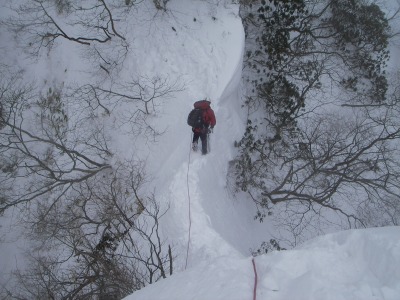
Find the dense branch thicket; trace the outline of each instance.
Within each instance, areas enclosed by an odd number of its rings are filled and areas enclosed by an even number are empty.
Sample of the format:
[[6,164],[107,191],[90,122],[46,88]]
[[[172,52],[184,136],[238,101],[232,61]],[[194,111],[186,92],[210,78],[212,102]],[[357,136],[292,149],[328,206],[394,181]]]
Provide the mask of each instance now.
[[76,185],[111,167],[107,162],[111,154],[108,149],[107,139],[99,129],[89,127],[89,118],[82,115],[80,120],[73,123],[69,120],[59,91],[49,90],[47,96],[36,98],[31,87],[26,88],[19,86],[17,91],[7,86],[1,90],[2,112],[1,123],[3,128],[0,133],[0,147],[2,163],[2,186],[7,192],[0,205],[0,213],[12,206],[29,202],[39,197],[51,197],[55,203],[72,188]]
[[[33,0],[22,4],[16,7],[15,10],[18,14],[18,19],[10,18],[6,23],[17,34],[25,35],[30,37],[29,47],[35,52],[39,51],[41,47],[50,47],[58,38],[62,38],[85,45],[89,45],[92,43],[105,43],[109,41],[113,38],[126,39],[117,31],[115,20],[108,4],[102,0],[96,2],[92,1],[85,3],[74,1]],[[65,19],[60,18],[63,15]]]
[[29,253],[33,266],[26,271],[21,271],[16,273],[20,288],[13,291],[14,296],[22,296],[32,299],[120,299],[129,294],[172,273],[172,256],[159,233],[159,220],[166,211],[161,211],[154,197],[140,198],[138,189],[143,183],[142,174],[131,172],[138,167],[130,163],[114,171],[85,182],[75,192],[64,199],[66,203],[55,205],[54,209],[49,210],[49,204],[41,202],[33,213],[40,222],[34,225],[33,234],[37,244]]
[[399,171],[397,147],[399,136],[399,122],[396,116],[400,107],[398,91],[390,88],[385,72],[386,63],[389,57],[388,42],[390,31],[388,20],[377,5],[363,1],[267,1],[261,0],[242,5],[241,12],[246,31],[245,77],[247,84],[246,106],[249,113],[246,131],[241,141],[237,143],[239,154],[235,162],[236,186],[250,195],[259,209],[258,216],[261,220],[279,206],[283,212],[291,231],[297,235],[309,221],[311,215],[328,215],[340,223],[343,215],[346,223],[340,226],[350,227],[392,224],[399,224]]
[[48,53],[56,46],[66,43],[73,43],[85,48],[84,52],[87,59],[91,61],[95,67],[94,71],[105,71],[104,76],[113,75],[114,70],[119,71],[129,51],[129,42],[125,36],[126,34],[121,27],[121,22],[141,1],[128,2],[112,0],[111,1],[95,0],[86,1],[68,0],[33,0],[9,4],[14,14],[7,19],[1,21],[2,25],[14,34],[19,46],[27,53],[35,58]]
[[120,299],[136,290],[170,275],[173,270],[173,250],[161,234],[160,220],[168,210],[168,203],[159,204],[145,173],[146,167],[141,157],[132,151],[121,150],[129,153],[120,153],[114,142],[119,136],[126,136],[132,146],[153,141],[162,133],[153,123],[164,101],[184,87],[179,81],[155,74],[150,77],[125,68],[122,72],[124,59],[130,55],[134,58],[131,35],[127,35],[127,17],[143,3],[148,2],[146,10],[153,8],[155,14],[166,11],[168,1],[139,0],[131,1],[109,0],[27,0],[8,4],[14,14],[1,22],[2,28],[15,36],[15,45],[25,50],[26,58],[40,61],[51,56],[57,46],[80,51],[81,72],[90,75],[79,77],[80,82],[70,83],[77,78],[59,76],[71,81],[64,83],[58,78],[40,78],[38,85],[28,84],[23,72],[14,74],[9,67],[1,65],[0,92],[0,215],[12,209],[18,210],[20,226],[24,228],[30,249],[27,254],[30,266],[15,272],[16,284],[0,291],[0,295],[8,299]]
[[[173,258],[171,249],[160,234],[159,221],[169,208],[165,204],[162,208],[152,194],[146,193],[144,187],[147,183],[144,164],[139,160],[126,161],[115,158],[110,145],[111,139],[104,127],[104,118],[95,105],[99,99],[89,95],[84,99],[64,95],[62,87],[50,88],[45,95],[40,94],[34,86],[24,84],[19,74],[2,77],[0,85],[1,108],[0,125],[0,170],[1,194],[0,210],[3,214],[9,207],[17,207],[24,223],[28,225],[27,237],[32,243],[28,255],[31,261],[30,268],[15,273],[20,284],[6,292],[10,298],[43,299],[119,299],[132,292],[171,274]],[[110,111],[117,106],[103,99],[102,106]],[[158,93],[156,87],[153,93]]]
[[132,79],[128,81],[122,81],[105,87],[95,84],[87,84],[80,87],[73,92],[71,96],[81,99],[90,107],[95,111],[102,111],[97,113],[109,115],[117,107],[124,105],[131,107],[131,109],[122,111],[119,115],[118,122],[120,126],[125,125],[129,127],[129,131],[132,137],[140,136],[146,136],[150,139],[154,139],[162,133],[149,124],[148,117],[157,114],[159,108],[165,100],[171,98],[173,94],[184,89],[184,84],[179,83],[178,80],[172,81],[167,78],[154,77],[154,78],[141,77]]

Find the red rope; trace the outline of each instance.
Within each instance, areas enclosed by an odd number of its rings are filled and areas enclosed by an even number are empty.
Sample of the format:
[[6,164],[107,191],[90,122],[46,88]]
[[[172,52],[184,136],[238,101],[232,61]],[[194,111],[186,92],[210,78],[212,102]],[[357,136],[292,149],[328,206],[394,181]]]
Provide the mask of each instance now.
[[256,295],[257,287],[257,283],[258,279],[256,267],[254,258],[252,258],[253,269],[254,271],[255,277],[254,281],[253,296],[253,300],[256,300],[257,296]]
[[[191,222],[192,224],[191,217],[191,201],[190,197],[189,180],[190,159],[191,157],[191,145],[190,143],[189,152],[189,158],[187,172],[187,188],[188,202],[188,206],[189,224],[188,236],[187,251],[186,256],[185,269],[187,268],[189,253],[190,244],[191,236]],[[192,137],[191,140],[192,142]]]

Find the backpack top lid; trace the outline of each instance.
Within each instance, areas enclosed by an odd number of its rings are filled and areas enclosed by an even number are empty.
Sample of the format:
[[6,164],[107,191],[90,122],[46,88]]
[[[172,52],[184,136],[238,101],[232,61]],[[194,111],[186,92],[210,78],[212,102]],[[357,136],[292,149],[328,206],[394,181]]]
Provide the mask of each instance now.
[[205,109],[209,108],[210,106],[211,101],[205,100],[199,100],[194,103],[194,108],[198,108]]

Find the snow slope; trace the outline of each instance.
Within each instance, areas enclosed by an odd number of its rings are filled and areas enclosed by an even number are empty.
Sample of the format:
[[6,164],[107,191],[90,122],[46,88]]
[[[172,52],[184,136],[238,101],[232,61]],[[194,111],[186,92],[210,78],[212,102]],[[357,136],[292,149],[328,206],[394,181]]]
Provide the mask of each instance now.
[[[254,286],[254,273],[249,249],[256,249],[262,242],[270,238],[268,224],[259,224],[253,220],[254,210],[240,199],[233,198],[227,186],[226,175],[229,162],[234,156],[233,142],[241,136],[246,113],[240,108],[240,83],[244,36],[237,6],[219,0],[219,5],[198,1],[189,1],[176,6],[171,1],[171,9],[179,16],[173,25],[178,33],[176,44],[185,45],[185,49],[176,49],[168,54],[171,65],[165,66],[165,70],[182,70],[188,84],[185,91],[166,109],[160,122],[170,128],[160,141],[161,147],[151,150],[149,156],[150,169],[156,172],[157,194],[162,203],[169,204],[170,208],[163,220],[164,235],[172,244],[177,257],[174,262],[176,267],[174,275],[136,292],[125,300],[177,299],[251,299]],[[389,266],[400,266],[399,227],[346,232],[328,235],[312,241],[295,250],[273,253],[255,258],[258,273],[257,299],[400,299],[400,276],[397,269]],[[191,132],[183,125],[193,102],[203,97],[210,97],[217,117],[217,125],[211,138],[212,152],[204,157],[190,151]],[[196,27],[179,26],[192,19],[195,11]]]
[[[164,104],[156,122],[157,127],[167,129],[155,145],[143,150],[147,157],[149,173],[154,176],[155,195],[159,202],[169,207],[169,211],[162,220],[164,237],[172,244],[174,252],[177,256],[175,266],[177,270],[181,270],[187,266],[191,267],[203,261],[222,256],[244,257],[249,255],[249,249],[258,247],[265,238],[259,234],[253,234],[254,230],[267,231],[267,225],[254,222],[254,208],[238,199],[234,199],[227,188],[226,176],[229,162],[235,156],[233,142],[240,138],[244,129],[245,113],[241,108],[240,89],[241,72],[244,42],[244,31],[238,12],[238,5],[234,5],[229,1],[214,1],[215,3],[204,1],[172,1],[168,6],[175,18],[155,19],[154,28],[174,28],[174,30],[151,31],[155,39],[149,40],[146,35],[138,44],[146,43],[146,49],[153,49],[149,52],[137,53],[135,59],[146,63],[145,71],[154,74],[168,74],[172,78],[179,78],[185,82],[185,89]],[[206,156],[191,152],[192,131],[186,124],[186,118],[194,102],[206,97],[210,99],[218,121],[211,139],[211,153]],[[127,148],[123,140],[120,147]]]
[[[153,125],[166,132],[153,144],[132,144],[129,135],[115,134],[113,146],[119,156],[129,158],[138,153],[147,159],[148,172],[153,178],[151,185],[156,187],[154,192],[158,201],[170,210],[161,220],[163,239],[172,246],[174,257],[174,275],[147,287],[125,298],[126,300],[187,299],[251,299],[255,280],[250,249],[256,249],[271,237],[269,224],[254,222],[255,207],[233,196],[228,187],[226,176],[229,165],[235,154],[234,142],[242,136],[247,113],[241,108],[240,85],[244,40],[243,26],[238,15],[238,5],[229,0],[202,1],[198,0],[172,0],[168,2],[169,13],[155,15],[152,1],[148,1],[148,8],[132,16],[125,33],[134,49],[134,56],[128,57],[125,61],[121,76],[127,78],[135,73],[148,77],[161,76],[184,83],[184,89],[162,103],[158,108]],[[257,299],[400,299],[400,228],[385,228],[344,232],[320,237],[294,250],[272,253],[254,258],[258,274]],[[190,151],[191,132],[185,121],[194,101],[209,97],[217,118],[217,124],[211,138],[211,153],[205,156]],[[82,71],[79,58],[75,57],[79,50],[59,47],[59,54],[48,59],[47,66],[37,66],[34,72],[65,82],[89,76]]]
[[[297,249],[270,253],[255,258],[258,279],[256,299],[281,300],[293,299],[300,300],[345,300],[396,300],[400,299],[400,229],[396,227],[381,228],[360,230],[353,230],[322,236],[306,243]],[[223,256],[199,265],[139,291],[125,298],[125,300],[148,300],[155,299],[162,300],[172,299],[177,300],[184,299],[188,300],[219,299],[253,299],[254,275],[251,258],[236,258]]]

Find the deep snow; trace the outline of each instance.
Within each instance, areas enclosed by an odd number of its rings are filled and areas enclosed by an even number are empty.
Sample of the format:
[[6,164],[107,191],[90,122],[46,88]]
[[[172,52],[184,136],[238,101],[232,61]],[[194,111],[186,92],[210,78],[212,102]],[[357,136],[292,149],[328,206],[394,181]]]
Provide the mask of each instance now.
[[[322,236],[308,242],[294,250],[281,251],[255,257],[255,261],[258,279],[256,299],[281,300],[293,299],[300,300],[375,300],[379,299],[396,300],[400,299],[400,231],[398,227],[381,228],[346,231]],[[175,299],[199,300],[212,299],[253,299],[253,291],[255,276],[250,257],[237,258],[230,256],[221,256],[201,264],[143,289],[125,298],[125,300]]]
[[[147,77],[162,76],[184,83],[184,89],[161,103],[153,121],[155,126],[166,131],[155,143],[133,144],[128,134],[113,132],[115,153],[120,156],[130,158],[134,152],[147,159],[148,173],[152,175],[156,199],[170,210],[161,220],[163,238],[173,247],[175,273],[169,277],[132,294],[125,300],[188,299],[253,299],[254,277],[251,249],[256,249],[273,234],[267,221],[261,224],[254,220],[255,208],[244,199],[234,196],[228,185],[226,176],[229,165],[235,154],[234,141],[240,139],[243,132],[247,112],[240,107],[242,103],[240,86],[244,39],[244,30],[238,14],[238,5],[229,0],[202,1],[198,0],[171,0],[168,4],[169,14],[154,14],[149,0],[149,8],[134,16],[127,26],[128,37],[134,49],[133,55],[126,59],[121,74],[127,78],[135,72]],[[257,299],[285,300],[290,299],[363,299],[400,300],[400,227],[345,231],[320,237],[292,250],[271,253],[254,258],[258,274]],[[210,98],[217,118],[217,124],[211,138],[211,153],[204,157],[190,150],[191,132],[186,123],[186,117],[194,102],[205,97]],[[76,54],[83,50],[59,47],[43,66],[30,66],[37,77],[44,78],[50,76],[55,81],[70,82],[89,77]],[[10,267],[12,253],[8,253],[7,262],[3,260],[0,265]]]
[[[171,59],[184,65],[184,73],[190,80],[186,91],[173,102],[168,113],[177,119],[172,118],[168,132],[162,137],[164,146],[153,154],[149,161],[154,163],[153,169],[157,171],[157,193],[163,203],[170,203],[170,208],[163,221],[165,237],[172,241],[177,259],[173,262],[178,268],[173,276],[132,294],[125,300],[177,299],[253,299],[254,275],[250,252],[271,237],[268,223],[260,224],[254,221],[255,208],[234,197],[228,188],[226,176],[229,162],[234,156],[233,142],[241,137],[246,112],[241,108],[240,87],[241,70],[244,42],[244,34],[237,6],[225,4],[213,5],[198,1],[171,7],[182,17],[174,26],[179,34],[176,39],[188,46],[182,54],[179,49],[169,53]],[[257,299],[400,299],[400,273],[395,266],[400,266],[400,228],[389,228],[351,231],[320,237],[294,250],[278,252],[256,257],[255,261],[258,273]],[[191,132],[183,125],[193,102],[203,96],[211,97],[217,120],[217,125],[211,138],[212,152],[204,157],[190,151]],[[201,25],[195,29],[178,25],[190,20],[194,11]],[[162,50],[163,45],[152,45]],[[156,157],[164,158],[162,164]],[[189,39],[193,44],[189,47]]]

